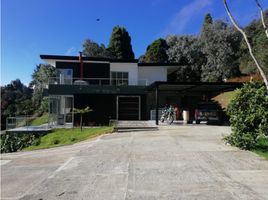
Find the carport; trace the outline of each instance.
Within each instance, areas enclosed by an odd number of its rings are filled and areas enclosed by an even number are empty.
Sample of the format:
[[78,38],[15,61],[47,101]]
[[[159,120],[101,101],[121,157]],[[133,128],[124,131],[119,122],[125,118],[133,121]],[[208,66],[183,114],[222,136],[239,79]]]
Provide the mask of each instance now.
[[200,99],[210,99],[214,97],[223,92],[233,91],[234,90],[241,87],[243,83],[223,82],[180,82],[176,83],[172,82],[156,82],[147,87],[147,91],[152,94],[154,98],[155,110],[155,122],[157,126],[159,123],[159,99],[160,99],[162,95],[169,93],[169,94],[178,95],[182,96],[185,101],[189,101],[185,103],[190,104],[192,100],[192,96]]

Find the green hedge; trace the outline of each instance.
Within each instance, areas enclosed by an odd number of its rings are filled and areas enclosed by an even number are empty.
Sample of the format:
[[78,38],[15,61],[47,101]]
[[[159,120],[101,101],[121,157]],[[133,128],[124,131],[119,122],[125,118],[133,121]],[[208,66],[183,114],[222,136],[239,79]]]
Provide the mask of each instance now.
[[8,132],[6,133],[1,135],[1,153],[5,153],[14,152],[21,150],[26,147],[33,145],[39,142],[39,139],[41,135],[37,135],[39,134],[29,132],[25,133],[14,133]]
[[251,82],[251,83],[244,84],[242,88],[238,90],[236,97],[232,100],[227,109],[227,113],[229,114],[232,131],[231,135],[226,137],[227,142],[242,149],[251,149],[255,148],[257,144],[259,139],[264,137],[268,137],[268,92],[264,86],[259,83],[255,83]]

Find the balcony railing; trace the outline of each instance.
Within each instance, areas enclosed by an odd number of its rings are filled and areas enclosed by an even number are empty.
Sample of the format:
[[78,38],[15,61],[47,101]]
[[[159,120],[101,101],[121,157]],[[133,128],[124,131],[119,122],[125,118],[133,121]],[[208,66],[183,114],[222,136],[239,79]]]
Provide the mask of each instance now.
[[[84,86],[91,85],[100,85],[98,86],[107,85],[124,86],[129,85],[129,79],[119,79],[101,78],[82,78],[84,79],[76,78],[67,78],[57,77],[53,77],[49,79],[49,84],[52,85],[86,85]],[[137,85],[140,86],[147,86],[148,84],[148,80],[144,79],[139,79]]]

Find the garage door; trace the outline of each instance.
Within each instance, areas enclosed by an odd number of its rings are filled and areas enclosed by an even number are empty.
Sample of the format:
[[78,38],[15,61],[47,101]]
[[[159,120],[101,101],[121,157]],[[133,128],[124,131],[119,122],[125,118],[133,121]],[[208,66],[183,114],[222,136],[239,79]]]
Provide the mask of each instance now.
[[118,96],[117,102],[118,108],[117,112],[118,120],[140,120],[140,97],[138,96],[136,97]]

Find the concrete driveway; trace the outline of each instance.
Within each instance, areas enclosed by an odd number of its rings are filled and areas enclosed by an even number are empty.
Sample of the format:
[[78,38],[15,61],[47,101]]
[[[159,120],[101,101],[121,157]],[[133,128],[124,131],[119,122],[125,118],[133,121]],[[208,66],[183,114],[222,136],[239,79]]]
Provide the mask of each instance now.
[[203,125],[196,126],[190,125],[188,126],[163,126],[157,131],[134,132],[109,134],[93,140],[69,146],[40,151],[15,153],[2,155],[1,182],[1,191],[2,199],[32,199],[36,200],[71,199],[90,199],[94,200],[103,199],[112,199],[116,200],[127,199],[211,199],[223,200],[230,199],[268,199],[268,161],[261,158],[250,152],[238,150],[237,148],[226,146],[221,139],[225,135],[230,133],[230,127],[209,126]]

